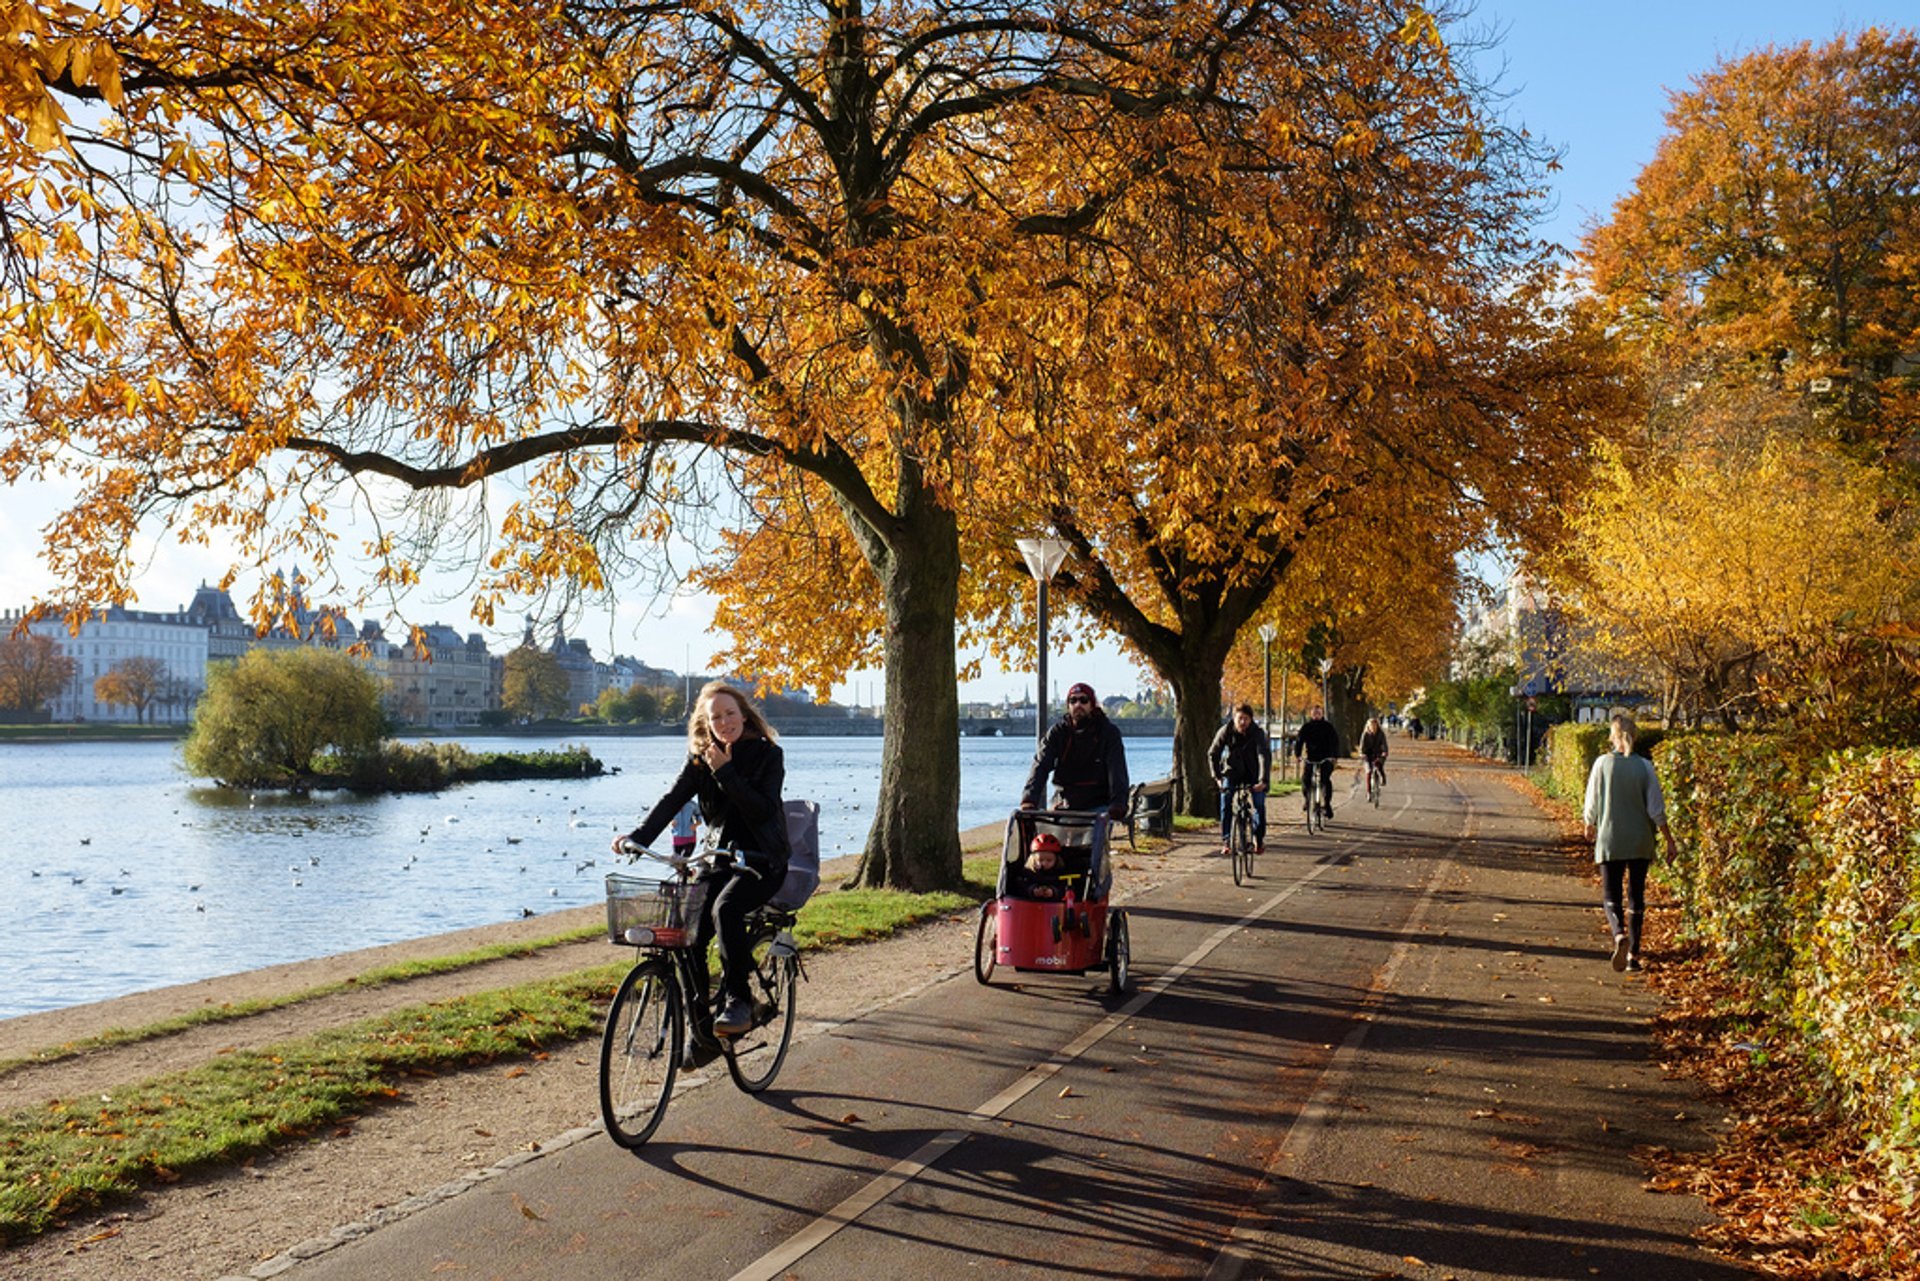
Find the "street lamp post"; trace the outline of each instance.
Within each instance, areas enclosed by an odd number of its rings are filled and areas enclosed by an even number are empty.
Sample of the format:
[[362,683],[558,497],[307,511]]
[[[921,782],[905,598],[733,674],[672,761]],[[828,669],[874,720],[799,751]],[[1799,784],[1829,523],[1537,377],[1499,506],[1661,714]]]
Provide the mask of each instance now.
[[1070,547],[1065,540],[1054,538],[1016,539],[1016,546],[1023,556],[1038,586],[1037,639],[1036,749],[1043,745],[1047,729],[1048,687],[1048,633],[1049,629],[1048,596],[1049,582],[1064,564]]
[[1331,720],[1331,709],[1328,684],[1329,673],[1333,664],[1330,657],[1322,657],[1319,662],[1321,681],[1322,706]]
[[1263,729],[1270,741],[1272,734],[1271,716],[1272,710],[1271,653],[1271,644],[1276,634],[1276,628],[1271,624],[1263,624],[1258,630],[1263,643]]

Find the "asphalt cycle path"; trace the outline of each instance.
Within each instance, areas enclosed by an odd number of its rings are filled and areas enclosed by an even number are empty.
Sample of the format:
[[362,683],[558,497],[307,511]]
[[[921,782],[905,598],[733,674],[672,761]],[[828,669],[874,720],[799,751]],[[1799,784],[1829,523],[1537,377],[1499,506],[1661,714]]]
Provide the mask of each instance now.
[[1649,1062],[1647,989],[1606,967],[1592,888],[1571,870],[1556,829],[1504,772],[1447,747],[1396,743],[1387,794],[1376,810],[1348,788],[1328,832],[1307,834],[1293,798],[1277,800],[1254,881],[1236,888],[1214,837],[1188,843],[1191,869],[1130,902],[1136,993],[1108,996],[1104,976],[998,974],[983,988],[961,955],[952,974],[867,1015],[831,1028],[805,1027],[772,1091],[751,1099],[718,1078],[677,1096],[652,1144],[631,1155],[590,1129],[562,1137],[542,1156],[278,1257],[254,1272],[305,1281],[446,1276],[520,1279],[1035,1276],[1566,1278],[1597,1276],[1709,1281],[1746,1274],[1697,1251],[1688,1236],[1706,1215],[1691,1198],[1646,1193],[1634,1147],[1707,1142],[1702,1106]]

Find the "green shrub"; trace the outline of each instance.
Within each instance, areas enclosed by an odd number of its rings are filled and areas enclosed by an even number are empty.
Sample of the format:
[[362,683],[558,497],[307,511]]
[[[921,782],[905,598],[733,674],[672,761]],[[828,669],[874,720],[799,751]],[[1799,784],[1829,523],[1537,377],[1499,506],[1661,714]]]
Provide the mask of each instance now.
[[1707,945],[1727,974],[1739,980],[1756,1003],[1778,1010],[1786,998],[1798,931],[1820,911],[1819,858],[1806,837],[1816,762],[1790,752],[1772,736],[1701,736],[1676,738],[1659,753],[1662,785],[1679,851],[1676,861],[1663,867],[1663,875],[1682,897],[1688,931]]
[[385,730],[380,681],[345,653],[315,646],[286,649],[252,649],[235,661],[209,667],[206,690],[196,707],[193,728],[183,744],[183,757],[191,772],[233,786],[267,786],[300,781],[317,769],[316,758],[324,751],[346,761],[375,748]]
[[1583,800],[1588,773],[1594,760],[1607,750],[1608,729],[1605,724],[1570,723],[1554,725],[1546,737],[1546,771],[1551,791],[1578,807]]
[[1862,1119],[1889,1172],[1902,1181],[1909,1196],[1920,1193],[1920,752],[1855,749],[1832,757],[1812,812],[1812,842],[1822,853],[1823,908],[1805,930],[1795,1009],[1810,1036],[1814,1059],[1824,1067],[1850,1110]]

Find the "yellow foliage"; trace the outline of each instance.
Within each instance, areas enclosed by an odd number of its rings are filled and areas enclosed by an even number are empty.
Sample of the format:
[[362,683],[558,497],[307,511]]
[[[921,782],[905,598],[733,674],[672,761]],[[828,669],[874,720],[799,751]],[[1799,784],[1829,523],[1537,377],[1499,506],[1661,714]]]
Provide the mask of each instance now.
[[1616,448],[1601,454],[1591,483],[1569,523],[1570,540],[1552,575],[1598,652],[1629,664],[1657,671],[1688,693],[1700,711],[1719,714],[1751,689],[1751,677],[1777,650],[1820,640],[1838,626],[1861,630],[1908,617],[1920,596],[1920,565],[1911,533],[1888,507],[1886,483],[1876,472],[1809,445],[1777,439],[1766,444],[1757,458],[1697,452],[1635,464]]

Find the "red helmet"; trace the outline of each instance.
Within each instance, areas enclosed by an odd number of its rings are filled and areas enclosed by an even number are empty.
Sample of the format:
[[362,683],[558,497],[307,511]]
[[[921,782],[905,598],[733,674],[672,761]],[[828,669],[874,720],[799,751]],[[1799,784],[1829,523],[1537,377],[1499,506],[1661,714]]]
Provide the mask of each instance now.
[[1058,838],[1051,833],[1041,832],[1032,839],[1029,848],[1029,853],[1049,852],[1057,855],[1062,851],[1062,845]]

